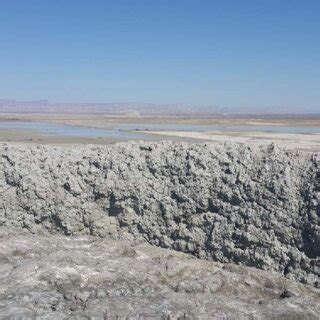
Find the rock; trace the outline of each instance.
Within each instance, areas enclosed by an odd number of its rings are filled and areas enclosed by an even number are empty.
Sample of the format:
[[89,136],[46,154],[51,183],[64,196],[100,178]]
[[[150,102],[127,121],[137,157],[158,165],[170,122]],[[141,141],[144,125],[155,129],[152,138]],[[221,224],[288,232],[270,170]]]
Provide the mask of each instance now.
[[282,299],[291,298],[295,295],[293,293],[287,290],[285,290],[281,293],[280,298]]

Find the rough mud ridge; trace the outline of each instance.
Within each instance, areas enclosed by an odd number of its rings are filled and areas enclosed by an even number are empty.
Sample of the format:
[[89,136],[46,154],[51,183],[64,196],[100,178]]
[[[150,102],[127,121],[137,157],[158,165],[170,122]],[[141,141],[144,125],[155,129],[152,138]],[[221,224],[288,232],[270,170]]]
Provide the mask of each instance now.
[[320,242],[319,226],[320,204],[320,155],[283,150],[272,145],[265,147],[251,147],[247,145],[206,143],[196,144],[163,142],[153,143],[132,142],[105,146],[75,146],[71,147],[31,146],[4,144],[0,146],[0,224],[7,227],[23,227],[36,234],[46,231],[68,235],[95,235],[131,239],[145,239],[151,244],[192,254],[198,257],[224,262],[232,262],[267,270],[274,270],[290,278],[318,286]]

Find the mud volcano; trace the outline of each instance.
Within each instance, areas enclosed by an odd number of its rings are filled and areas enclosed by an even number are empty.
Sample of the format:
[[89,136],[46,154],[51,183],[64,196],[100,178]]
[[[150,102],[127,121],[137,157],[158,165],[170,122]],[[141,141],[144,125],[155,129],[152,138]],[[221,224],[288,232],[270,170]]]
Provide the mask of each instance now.
[[271,271],[295,281],[318,287],[320,244],[320,155],[280,149],[272,145],[265,147],[253,147],[248,145],[203,143],[197,144],[161,142],[157,143],[141,143],[133,142],[104,146],[75,146],[71,147],[31,146],[4,144],[0,146],[0,222],[2,230],[11,233],[21,229],[39,239],[47,234],[71,236],[93,236],[131,243],[144,243],[189,254],[198,258],[221,263],[231,263]]

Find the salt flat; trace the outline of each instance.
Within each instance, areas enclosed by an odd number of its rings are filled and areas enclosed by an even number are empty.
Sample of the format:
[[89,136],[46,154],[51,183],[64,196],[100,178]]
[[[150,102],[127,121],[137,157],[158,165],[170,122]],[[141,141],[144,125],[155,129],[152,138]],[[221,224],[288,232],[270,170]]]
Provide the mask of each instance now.
[[266,145],[272,142],[289,149],[298,149],[313,152],[320,151],[320,133],[309,134],[281,133],[259,132],[233,132],[209,131],[201,132],[179,131],[147,131],[147,133],[162,136],[167,136],[196,139],[201,140],[208,141],[225,142],[248,143],[255,145]]

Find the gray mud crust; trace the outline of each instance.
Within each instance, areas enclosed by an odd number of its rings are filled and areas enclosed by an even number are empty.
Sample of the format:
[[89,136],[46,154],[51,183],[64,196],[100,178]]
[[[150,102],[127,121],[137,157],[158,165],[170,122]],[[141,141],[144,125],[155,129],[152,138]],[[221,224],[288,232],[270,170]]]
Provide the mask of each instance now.
[[275,146],[253,147],[248,145],[207,143],[194,144],[166,142],[146,143],[133,142],[104,146],[82,146],[64,147],[9,144],[0,144],[0,225],[6,228],[24,228],[35,234],[54,233],[69,235],[90,235],[117,239],[142,240],[150,244],[191,254],[196,257],[226,263],[233,263],[273,271],[292,279],[318,287],[320,240],[319,225],[320,205],[320,155],[284,150]]
[[175,251],[156,247],[142,242],[88,236],[34,235],[27,233],[16,233],[10,234],[0,228],[0,318],[5,320],[14,319],[93,319],[97,320],[114,319],[139,319],[180,320],[184,319],[211,320],[240,320],[244,319],[267,320],[284,320],[319,319],[320,303],[320,294],[319,289],[284,278],[276,273],[232,264],[223,264],[206,260],[197,259],[193,256]]

